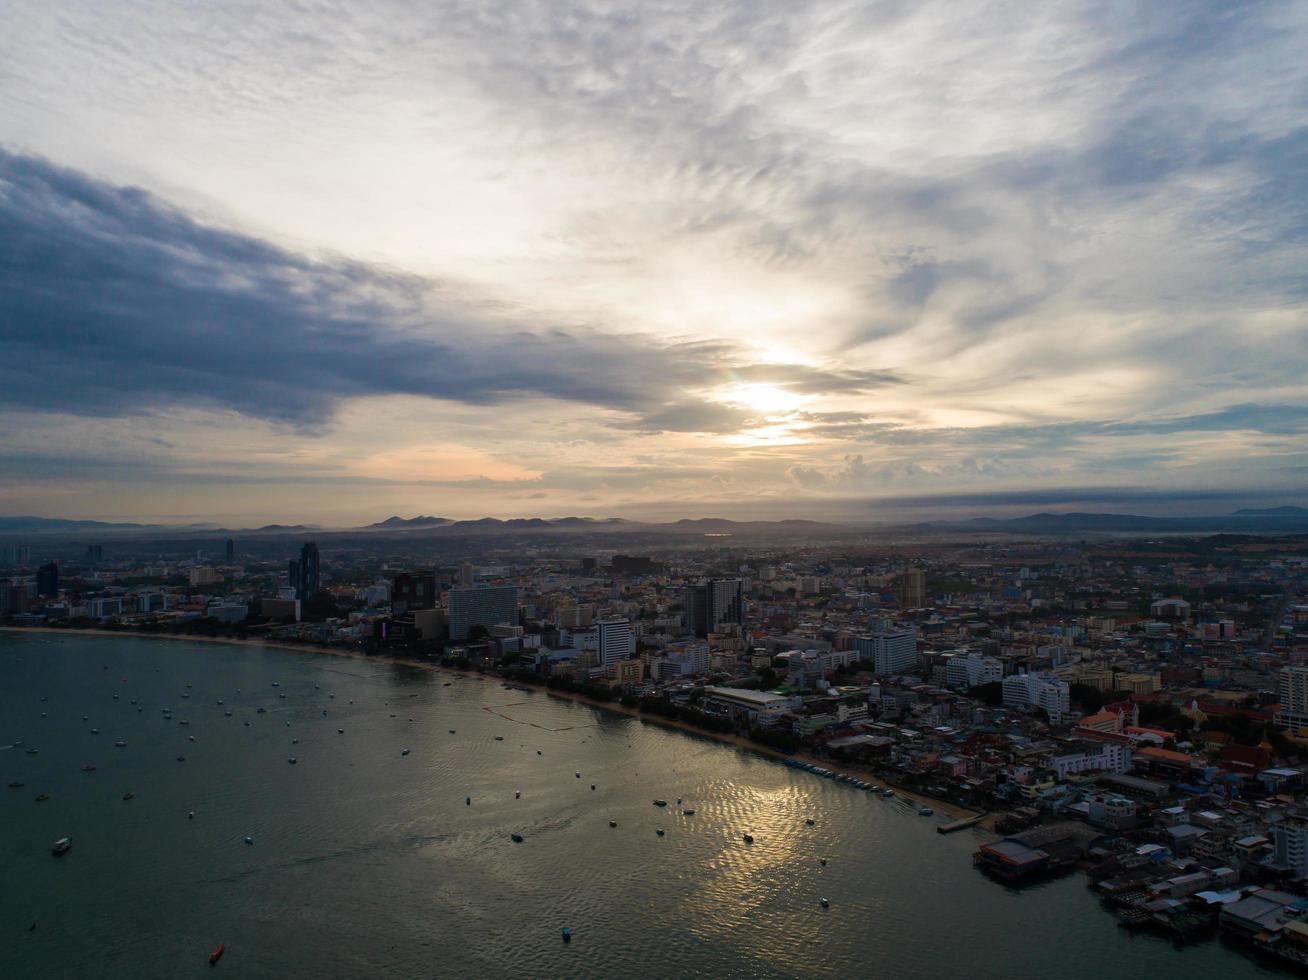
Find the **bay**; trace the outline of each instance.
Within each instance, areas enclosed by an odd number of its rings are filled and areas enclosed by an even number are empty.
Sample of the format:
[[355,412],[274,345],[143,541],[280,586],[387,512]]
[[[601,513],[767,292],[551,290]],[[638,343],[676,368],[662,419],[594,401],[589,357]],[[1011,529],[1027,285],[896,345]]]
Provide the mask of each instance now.
[[[0,791],[0,977],[166,977],[209,976],[208,952],[224,941],[223,974],[244,977],[790,977],[920,977],[1093,978],[1120,973],[1200,979],[1274,974],[1217,939],[1187,947],[1120,929],[1076,875],[1016,891],[974,873],[969,858],[984,832],[942,836],[912,809],[717,742],[499,683],[381,662],[257,647],[118,637],[0,633],[0,786],[19,779],[25,787]],[[70,836],[73,850],[56,859],[49,845]]]

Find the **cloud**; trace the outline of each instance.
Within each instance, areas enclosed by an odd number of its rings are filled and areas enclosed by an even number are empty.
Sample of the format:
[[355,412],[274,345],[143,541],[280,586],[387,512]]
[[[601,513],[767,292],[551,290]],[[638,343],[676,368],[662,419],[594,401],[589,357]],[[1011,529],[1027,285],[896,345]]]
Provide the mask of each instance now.
[[661,402],[666,390],[709,385],[727,368],[809,390],[828,386],[848,390],[886,381],[874,372],[822,371],[798,365],[751,365],[731,342],[656,340],[648,336],[542,326],[526,330],[445,286],[398,272],[332,257],[305,257],[240,234],[203,225],[139,189],[111,186],[35,158],[0,152],[0,308],[8,354],[0,363],[0,405],[110,416],[170,405],[202,405],[311,428],[327,423],[340,400],[380,394],[409,394],[486,406],[537,395],[646,415],[639,428],[687,430],[693,416],[716,419],[713,429],[741,419],[720,405]]

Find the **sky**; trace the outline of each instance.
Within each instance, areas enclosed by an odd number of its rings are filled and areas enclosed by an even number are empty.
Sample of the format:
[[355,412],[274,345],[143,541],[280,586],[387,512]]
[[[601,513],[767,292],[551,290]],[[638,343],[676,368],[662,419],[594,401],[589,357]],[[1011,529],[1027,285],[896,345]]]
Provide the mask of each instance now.
[[12,0],[0,7],[0,514],[178,522],[362,524],[389,516],[805,517],[876,521],[924,511],[1218,513],[1235,506],[1308,503],[1308,8],[1299,2],[636,2],[613,0],[235,3]]

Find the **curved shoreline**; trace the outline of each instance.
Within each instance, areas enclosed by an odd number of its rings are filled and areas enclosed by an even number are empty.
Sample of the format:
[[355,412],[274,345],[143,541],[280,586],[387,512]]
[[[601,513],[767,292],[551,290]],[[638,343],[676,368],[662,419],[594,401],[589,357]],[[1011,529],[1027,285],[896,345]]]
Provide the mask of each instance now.
[[[529,684],[513,680],[551,697],[622,715],[708,739],[778,761],[789,758],[819,766],[838,774],[848,775],[877,786],[895,788],[898,799],[908,800],[918,806],[927,806],[956,820],[981,816],[981,812],[919,794],[905,795],[911,792],[870,773],[800,753],[787,753],[758,743],[738,734],[710,730],[685,721],[652,714],[614,702],[599,701],[577,692],[556,690],[540,684]],[[380,654],[370,655],[345,649],[246,638],[198,636],[125,630],[108,630],[77,628],[0,626],[2,633],[74,635],[191,641],[263,648],[341,657],[375,663],[384,663],[479,680],[504,680],[497,676],[445,667],[441,665]],[[985,829],[993,829],[993,816],[976,824]]]

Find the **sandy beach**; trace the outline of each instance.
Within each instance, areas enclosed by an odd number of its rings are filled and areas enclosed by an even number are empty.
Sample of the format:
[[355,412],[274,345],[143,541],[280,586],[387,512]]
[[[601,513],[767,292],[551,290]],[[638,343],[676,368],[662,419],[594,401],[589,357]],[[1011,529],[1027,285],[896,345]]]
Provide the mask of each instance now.
[[[512,683],[528,687],[552,697],[635,718],[643,722],[675,729],[777,760],[791,758],[823,767],[837,773],[851,776],[877,786],[894,788],[900,797],[918,805],[927,806],[954,819],[970,818],[980,814],[976,811],[929,797],[908,793],[897,785],[853,767],[843,767],[830,761],[800,753],[787,753],[755,742],[738,734],[715,731],[680,720],[652,714],[614,702],[600,701],[576,692],[554,690],[543,685],[520,682],[515,679]],[[2,632],[125,637],[259,647],[309,653],[404,666],[471,679],[504,682],[500,677],[387,655],[370,655],[342,648],[228,637],[211,637],[138,631],[45,627],[0,627]],[[989,817],[978,826],[992,827],[994,817]]]

